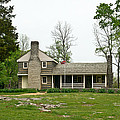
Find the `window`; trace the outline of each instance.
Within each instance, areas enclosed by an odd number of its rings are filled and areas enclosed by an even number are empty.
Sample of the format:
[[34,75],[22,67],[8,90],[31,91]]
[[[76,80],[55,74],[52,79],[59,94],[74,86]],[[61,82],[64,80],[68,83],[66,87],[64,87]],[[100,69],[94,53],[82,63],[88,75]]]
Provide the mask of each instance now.
[[47,68],[47,62],[43,61],[45,62],[42,62],[42,68]]
[[83,83],[83,76],[79,76],[75,75],[74,77],[73,75],[74,83]]
[[29,63],[25,62],[23,64],[23,69],[27,69],[28,68],[28,64]]
[[42,84],[47,84],[47,76],[43,76],[42,79]]
[[96,83],[105,83],[105,75],[94,75],[93,78],[93,82]]

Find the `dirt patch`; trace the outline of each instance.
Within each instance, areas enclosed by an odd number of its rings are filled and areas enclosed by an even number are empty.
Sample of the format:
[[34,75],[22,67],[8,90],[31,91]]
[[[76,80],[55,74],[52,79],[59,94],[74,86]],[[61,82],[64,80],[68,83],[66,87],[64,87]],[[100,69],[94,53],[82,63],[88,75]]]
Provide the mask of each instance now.
[[46,93],[42,93],[36,92],[38,93],[28,93],[17,95],[0,95],[1,96],[19,96],[32,95],[44,95]]

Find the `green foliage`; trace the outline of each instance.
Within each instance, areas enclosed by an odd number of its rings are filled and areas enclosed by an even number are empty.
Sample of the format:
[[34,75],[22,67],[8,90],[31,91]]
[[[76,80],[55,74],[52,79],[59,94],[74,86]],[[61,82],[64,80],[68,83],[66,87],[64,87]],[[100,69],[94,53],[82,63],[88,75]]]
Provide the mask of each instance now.
[[61,92],[64,93],[71,93],[72,91],[72,89],[66,89],[65,88],[61,89]]
[[46,92],[48,90],[46,89],[43,89],[39,90],[36,91],[40,92]]
[[88,89],[88,92],[94,92],[92,93],[96,92],[96,90],[92,88]]
[[13,10],[14,8],[13,6],[9,6],[9,7],[4,4],[6,4],[11,0],[3,0],[1,1],[0,2],[0,61],[2,62],[7,58],[9,58],[7,57],[11,55],[10,54],[11,50],[13,52],[17,50],[18,49],[18,45],[17,41],[18,35],[15,31],[16,31],[16,29],[12,24],[12,20],[15,16],[16,15],[12,15]]
[[18,59],[20,55],[20,51],[14,51],[16,52],[12,52],[11,54],[12,55],[7,58],[7,60],[6,58],[4,62],[0,63],[0,70],[1,68],[0,73],[0,85],[2,89],[3,87],[6,88],[16,88],[17,87],[18,79],[17,75],[18,71],[18,66],[17,59]]
[[88,92],[87,89],[82,89],[82,92]]
[[36,93],[37,92],[36,89],[0,89],[0,93],[16,93],[20,92],[29,93]]
[[47,90],[47,93],[59,93],[61,91],[57,88],[51,88]]
[[47,93],[75,93],[80,91],[77,89],[69,89],[65,88],[67,89],[63,88],[61,89],[55,88],[51,88],[47,90]]
[[116,92],[120,94],[120,90],[119,90]]
[[104,89],[100,89],[99,88],[98,93],[105,93],[107,91]]
[[108,93],[113,93],[116,92],[112,89],[108,89]]

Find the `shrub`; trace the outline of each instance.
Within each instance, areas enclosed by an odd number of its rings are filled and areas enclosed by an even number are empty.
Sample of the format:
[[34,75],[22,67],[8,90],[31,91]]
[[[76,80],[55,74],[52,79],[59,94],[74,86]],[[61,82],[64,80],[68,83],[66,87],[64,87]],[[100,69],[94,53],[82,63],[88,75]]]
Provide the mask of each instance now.
[[82,92],[87,92],[87,89],[82,89]]
[[14,93],[21,92],[32,93],[36,93],[37,92],[36,89],[0,89],[0,92],[7,93]]
[[47,93],[59,93],[61,91],[57,88],[51,88],[47,90]]
[[39,90],[36,91],[40,92],[46,92],[48,90],[46,89],[43,89]]
[[92,88],[88,89],[88,92],[96,92],[96,90]]
[[116,92],[120,94],[120,90],[119,90]]
[[72,91],[72,89],[66,89],[65,88],[61,89],[61,92],[64,93],[71,93]]
[[108,89],[108,93],[114,93],[114,90],[112,89]]
[[80,91],[77,89],[71,89],[72,91],[70,92],[76,93]]
[[105,93],[107,91],[104,89],[100,89],[99,88],[98,93]]

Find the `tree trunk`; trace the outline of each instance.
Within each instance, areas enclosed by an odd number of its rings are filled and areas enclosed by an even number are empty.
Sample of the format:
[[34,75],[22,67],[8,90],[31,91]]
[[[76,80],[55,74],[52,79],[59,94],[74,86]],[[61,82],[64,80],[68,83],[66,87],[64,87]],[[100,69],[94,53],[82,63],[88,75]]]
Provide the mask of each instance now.
[[112,55],[108,55],[107,60],[107,82],[108,80],[107,84],[109,88],[112,88],[113,80],[112,66]]

